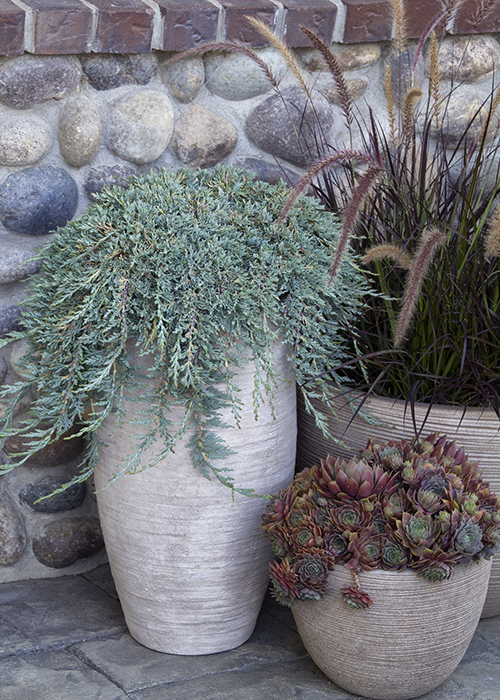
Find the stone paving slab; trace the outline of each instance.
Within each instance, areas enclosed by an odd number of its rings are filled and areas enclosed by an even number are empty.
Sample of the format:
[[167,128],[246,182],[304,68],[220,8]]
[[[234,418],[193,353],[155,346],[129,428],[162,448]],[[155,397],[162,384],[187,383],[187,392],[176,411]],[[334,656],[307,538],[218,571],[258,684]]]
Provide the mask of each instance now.
[[222,653],[200,656],[178,656],[152,651],[135,642],[129,634],[124,634],[118,638],[92,641],[72,646],[69,650],[87,663],[104,674],[127,692],[138,690],[162,684],[172,684],[200,678],[205,678],[220,673],[239,672],[262,666],[279,664],[292,661],[301,663],[309,657],[298,634],[272,617],[268,612],[262,611],[255,630],[249,641],[236,649]]
[[234,671],[214,674],[179,683],[158,686],[127,694],[134,700],[299,700],[353,700],[356,696],[341,690],[327,679],[309,658],[300,663],[294,662],[283,664],[265,665],[245,671]]
[[4,620],[0,619],[0,659],[4,657],[36,650],[37,646],[35,642],[26,635]]
[[[110,636],[127,630],[119,602],[94,585],[79,576],[68,576],[59,578],[9,583],[0,585],[0,620],[9,624],[37,644],[40,649],[56,644],[66,645],[101,636]],[[10,650],[3,644],[3,655]]]
[[82,577],[100,588],[106,593],[117,600],[119,599],[109,565],[105,564],[82,574]]
[[74,656],[64,651],[51,651],[44,653],[40,653],[14,657],[0,661],[0,696],[2,700],[126,700],[127,696],[113,683],[104,676],[90,668]]
[[[314,664],[305,651],[290,611],[267,596],[255,630],[249,641],[233,651],[203,656],[175,656],[152,651],[135,642],[127,632],[108,565],[91,572],[55,579],[0,584],[0,700],[164,700],[351,700],[359,698],[335,686]],[[423,696],[420,700],[500,700],[500,616],[481,621],[463,661],[451,676],[435,690]]]

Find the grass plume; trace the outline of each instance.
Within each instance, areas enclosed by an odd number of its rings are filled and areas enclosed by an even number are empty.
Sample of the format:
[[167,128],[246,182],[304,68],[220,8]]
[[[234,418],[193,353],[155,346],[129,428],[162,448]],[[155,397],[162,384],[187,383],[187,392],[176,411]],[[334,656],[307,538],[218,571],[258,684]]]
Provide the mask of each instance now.
[[373,163],[364,174],[359,177],[349,203],[344,212],[342,231],[337,248],[335,252],[330,271],[330,279],[329,283],[332,284],[340,269],[341,264],[355,230],[355,226],[358,215],[366,203],[372,192],[377,181],[383,173],[381,166]]
[[386,103],[386,107],[389,121],[390,137],[393,147],[395,147],[397,142],[396,129],[396,113],[392,87],[391,74],[391,69],[389,64],[385,64],[384,81],[384,88]]
[[374,166],[374,162],[363,153],[354,151],[339,151],[322,158],[309,169],[301,179],[291,193],[286,202],[277,221],[278,225],[282,223],[294,205],[298,198],[306,189],[314,179],[318,177],[323,171],[327,170],[332,166],[339,163],[345,164],[349,162],[363,163]]
[[394,27],[393,49],[397,54],[401,54],[405,50],[407,37],[407,22],[405,14],[405,0],[391,0],[390,9]]
[[229,42],[212,42],[201,45],[177,54],[163,63],[163,66],[168,66],[178,61],[194,56],[198,56],[213,52],[239,53],[248,57],[258,65],[275,91],[279,92],[279,81],[264,60],[253,50],[244,43],[237,41]]
[[363,264],[367,265],[373,261],[386,259],[392,261],[397,267],[408,270],[412,269],[412,260],[409,254],[400,247],[395,245],[382,244],[371,248],[365,253],[362,259]]
[[488,226],[486,242],[486,254],[487,258],[500,257],[500,202],[494,210]]
[[440,121],[440,89],[439,66],[439,48],[435,30],[432,30],[430,37],[429,56],[429,94],[432,100],[432,108],[436,129],[439,129]]
[[444,232],[438,229],[430,229],[422,234],[421,242],[415,254],[409,273],[400,313],[398,317],[394,337],[394,347],[401,347],[413,317],[420,294],[422,284],[432,259],[438,248],[444,244],[446,240],[446,236]]
[[285,60],[289,68],[306,94],[310,97],[310,91],[304,80],[302,71],[293,53],[288,46],[275,35],[263,21],[251,16],[246,16],[246,18],[262,36],[268,40],[272,47],[279,51]]
[[344,115],[348,128],[351,126],[353,120],[352,115],[352,102],[347,85],[346,81],[337,58],[327,45],[313,32],[307,28],[301,25],[301,30],[305,33],[322,56],[334,80],[340,100]]
[[417,87],[411,87],[406,93],[403,100],[402,114],[403,132],[403,137],[410,137],[413,131],[415,123],[415,109],[418,102],[421,98],[423,94],[422,90]]

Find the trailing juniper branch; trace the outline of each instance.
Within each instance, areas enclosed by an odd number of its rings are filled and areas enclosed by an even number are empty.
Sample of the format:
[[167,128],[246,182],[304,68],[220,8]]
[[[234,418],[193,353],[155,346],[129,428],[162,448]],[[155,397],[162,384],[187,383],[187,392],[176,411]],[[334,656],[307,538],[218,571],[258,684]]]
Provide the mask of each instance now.
[[[76,434],[93,436],[78,481],[88,477],[99,457],[99,445],[95,433],[110,414],[119,422],[127,420],[123,406],[123,394],[134,392],[137,407],[132,422],[144,428],[133,453],[116,466],[116,474],[139,471],[168,455],[182,437],[188,437],[193,462],[207,478],[212,475],[234,490],[239,490],[223,462],[229,451],[223,440],[222,409],[229,407],[237,423],[240,411],[234,368],[252,357],[256,367],[254,382],[254,410],[257,415],[263,402],[270,402],[278,377],[273,362],[273,345],[280,336],[289,345],[294,374],[305,395],[326,395],[325,379],[305,384],[306,377],[322,376],[327,369],[346,360],[343,337],[338,328],[354,316],[368,287],[352,256],[346,255],[334,286],[327,283],[331,256],[339,238],[340,222],[311,198],[301,197],[280,227],[276,223],[289,193],[285,185],[271,185],[255,180],[251,174],[220,166],[211,171],[163,171],[131,179],[127,191],[117,187],[104,192],[84,215],[66,225],[41,252],[42,274],[33,279],[22,321],[25,330],[12,334],[6,341],[24,337],[29,347],[20,364],[26,379],[3,391],[13,398],[0,438],[17,434],[24,438],[27,450],[0,468],[4,473],[75,426]],[[15,403],[31,390],[37,393],[26,421],[14,423]],[[153,462],[143,463],[143,451],[158,437],[163,443]],[[129,344],[137,345],[139,357],[148,355],[152,363],[147,371],[137,366]],[[184,405],[184,419],[176,426],[169,415],[172,405]]]

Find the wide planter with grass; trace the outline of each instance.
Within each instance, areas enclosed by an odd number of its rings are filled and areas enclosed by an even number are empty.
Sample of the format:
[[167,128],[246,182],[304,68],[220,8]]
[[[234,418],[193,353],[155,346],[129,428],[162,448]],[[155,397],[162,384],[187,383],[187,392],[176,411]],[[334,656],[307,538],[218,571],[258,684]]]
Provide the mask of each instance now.
[[[298,400],[298,425],[297,462],[299,469],[317,464],[328,454],[349,458],[365,448],[369,437],[373,437],[382,442],[399,439],[413,440],[416,430],[423,437],[435,433],[445,434],[449,440],[454,440],[464,448],[470,459],[479,463],[485,481],[489,482],[492,491],[500,494],[500,422],[493,409],[469,408],[435,405],[430,408],[426,403],[415,403],[413,409],[405,401],[373,396],[367,397],[358,414],[354,415],[362,395],[354,391],[348,392],[334,392],[335,416],[318,400],[313,398],[312,402],[316,409],[325,411],[328,417],[328,429],[333,439],[326,438],[316,425],[313,417],[306,412],[303,401]],[[494,555],[489,586],[482,617],[489,617],[500,614],[500,555]]]
[[337,567],[330,576],[326,592],[319,601],[298,601],[292,608],[295,621],[305,647],[317,666],[337,685],[356,695],[377,700],[404,700],[417,697],[434,689],[452,673],[464,655],[477,627],[486,594],[491,561],[483,560],[477,564],[456,567],[450,579],[435,583],[426,580],[412,571],[367,571],[360,575],[362,587],[374,603],[370,608],[361,610],[348,607],[342,597],[341,590],[352,583],[352,573],[344,567]]

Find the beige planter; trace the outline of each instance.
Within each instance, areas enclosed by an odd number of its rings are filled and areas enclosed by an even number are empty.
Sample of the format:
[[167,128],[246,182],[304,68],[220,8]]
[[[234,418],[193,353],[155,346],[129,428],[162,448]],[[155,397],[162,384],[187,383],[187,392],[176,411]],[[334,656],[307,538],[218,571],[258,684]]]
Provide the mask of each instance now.
[[334,683],[358,696],[382,700],[403,700],[417,697],[435,688],[449,676],[460,662],[471,640],[479,620],[486,593],[491,562],[483,560],[478,564],[456,567],[450,579],[432,584],[411,570],[397,571],[376,570],[360,573],[361,587],[374,601],[368,610],[351,610],[340,597],[340,588],[354,584],[351,572],[344,567],[338,567],[330,575],[327,592],[320,601],[301,601],[291,608],[304,645],[316,664]]
[[[245,642],[253,631],[268,584],[268,562],[271,557],[268,542],[262,537],[260,525],[266,502],[263,498],[250,498],[234,494],[215,479],[207,480],[193,465],[184,440],[169,457],[157,465],[138,474],[124,475],[98,495],[98,507],[111,568],[130,633],[141,644],[162,652],[191,655],[214,653],[234,648]],[[217,464],[230,468],[237,488],[254,488],[257,493],[270,494],[289,484],[293,477],[295,457],[296,420],[295,387],[287,359],[287,348],[281,345],[276,348],[278,370],[284,379],[274,391],[274,416],[267,405],[259,408],[259,420],[255,421],[252,402],[254,364],[249,363],[237,371],[236,380],[244,406],[240,429],[228,428],[221,433],[226,443],[236,454]],[[142,429],[127,425],[108,435],[115,422],[111,421],[100,432],[99,437],[107,442],[96,471],[96,487],[101,490],[116,470],[117,463],[131,448],[130,432]],[[178,410],[169,415],[173,421],[180,420],[182,411]],[[222,418],[234,425],[233,416],[227,411]]]
[[[357,416],[348,427],[353,414],[350,406],[346,399],[339,396],[336,400],[338,421],[331,415],[328,422],[331,434],[354,449],[350,450],[330,440],[325,439],[310,415],[306,413],[300,401],[298,408],[298,429],[297,464],[299,469],[311,466],[329,454],[346,458],[364,448],[371,436],[383,441],[406,439],[411,441],[415,435],[410,407],[405,408],[405,402],[386,398],[370,397],[363,407],[363,413],[371,415],[372,423]],[[421,426],[427,416],[422,436],[426,436],[436,432],[447,435],[448,439],[456,441],[457,445],[462,446],[473,460],[479,462],[485,481],[489,482],[492,491],[500,494],[500,422],[492,410],[475,408],[468,408],[464,415],[464,408],[435,405],[428,414],[428,405],[416,403],[415,408],[415,419],[417,426]],[[494,555],[489,588],[482,617],[489,617],[500,614],[500,555]],[[321,406],[320,402],[312,400],[314,405]]]

